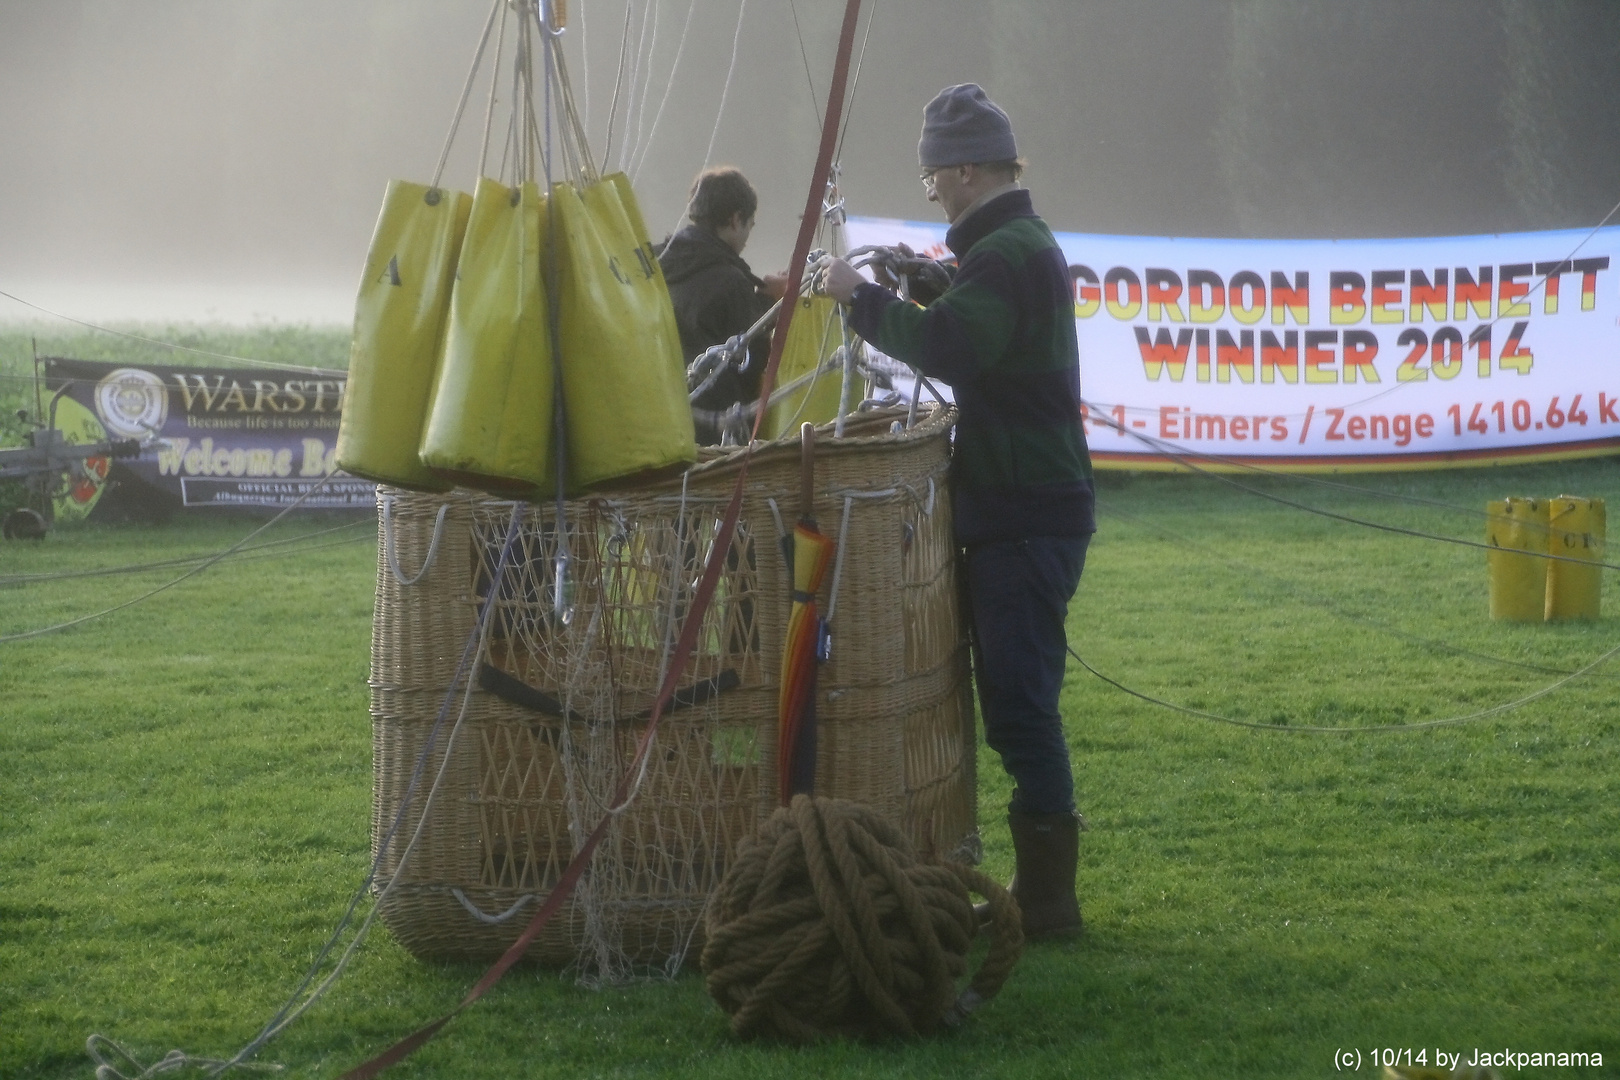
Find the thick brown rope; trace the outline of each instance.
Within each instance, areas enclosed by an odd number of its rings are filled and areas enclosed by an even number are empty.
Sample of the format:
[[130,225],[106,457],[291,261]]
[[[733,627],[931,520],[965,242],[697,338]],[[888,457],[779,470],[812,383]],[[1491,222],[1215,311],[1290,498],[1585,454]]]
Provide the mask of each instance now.
[[[734,1033],[804,1043],[830,1036],[875,1037],[923,1035],[957,1023],[999,991],[1023,951],[1021,919],[1016,903],[1000,885],[972,868],[950,862],[919,861],[900,830],[873,811],[852,802],[798,795],[743,843],[708,908],[702,965],[710,995],[731,1015]],[[970,893],[987,899],[991,915],[989,952],[967,988],[958,995],[956,983],[967,971],[966,955],[979,926]]]

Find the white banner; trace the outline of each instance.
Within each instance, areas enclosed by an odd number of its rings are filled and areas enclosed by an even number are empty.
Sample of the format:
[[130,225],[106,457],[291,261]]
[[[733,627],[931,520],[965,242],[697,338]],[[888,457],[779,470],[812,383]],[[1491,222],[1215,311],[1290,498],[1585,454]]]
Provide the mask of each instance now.
[[[1620,453],[1620,228],[1479,236],[1375,240],[1233,240],[1136,237],[1057,233],[1072,278],[1088,436],[1096,465],[1118,468],[1176,467],[1165,453],[1191,455],[1201,467],[1221,467],[1218,459],[1304,470],[1427,468]],[[852,216],[847,224],[849,246],[906,243],[920,253],[946,258],[944,225]]]

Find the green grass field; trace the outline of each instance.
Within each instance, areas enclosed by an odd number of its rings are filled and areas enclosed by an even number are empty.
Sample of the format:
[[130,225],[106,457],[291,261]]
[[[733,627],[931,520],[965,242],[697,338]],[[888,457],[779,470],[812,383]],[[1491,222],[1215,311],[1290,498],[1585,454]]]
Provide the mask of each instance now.
[[[1120,693],[1071,664],[1063,701],[1089,833],[1082,835],[1083,940],[1031,948],[1001,995],[956,1034],[924,1042],[789,1049],[735,1042],[695,973],[667,983],[593,993],[554,972],[522,967],[393,1074],[402,1077],[1198,1077],[1288,1078],[1337,1075],[1335,1051],[1385,1049],[1554,1051],[1602,1053],[1601,1068],[1526,1070],[1532,1076],[1620,1077],[1620,661],[1518,710],[1479,722],[1418,732],[1330,735],[1248,730],[1175,714]],[[21,1080],[92,1075],[83,1040],[103,1032],[151,1063],[171,1048],[228,1057],[279,1007],[336,921],[367,868],[371,744],[365,687],[376,547],[364,523],[230,561],[127,610],[58,634],[0,645],[0,1076]],[[1200,476],[1102,476],[1101,526],[1070,621],[1071,643],[1100,670],[1140,691],[1249,722],[1374,727],[1466,714],[1531,693],[1620,644],[1620,590],[1608,575],[1603,620],[1577,625],[1505,625],[1487,619],[1484,552],[1349,526],[1261,500]],[[379,929],[333,993],[260,1055],[296,1076],[333,1077],[453,1005],[483,969],[416,962]],[[1290,498],[1403,527],[1478,540],[1488,497],[1566,492],[1620,501],[1620,470],[1599,461],[1496,470],[1350,478],[1359,493],[1279,477],[1255,483]],[[160,525],[61,529],[41,544],[0,546],[0,577],[142,563],[225,548],[258,524],[245,518],[201,518]],[[0,636],[51,624],[135,597],[174,576],[173,571],[0,585]],[[980,814],[992,873],[1010,870],[1000,765],[981,748]],[[353,519],[315,516],[281,523],[254,543],[336,528]],[[1390,500],[1392,493],[1437,500],[1458,510]]]

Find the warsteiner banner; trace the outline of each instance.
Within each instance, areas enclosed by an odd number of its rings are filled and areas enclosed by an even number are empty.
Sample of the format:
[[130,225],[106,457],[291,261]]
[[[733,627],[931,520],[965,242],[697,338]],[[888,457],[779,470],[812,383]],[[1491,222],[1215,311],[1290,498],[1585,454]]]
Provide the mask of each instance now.
[[[1233,240],[1135,237],[1057,233],[1071,276],[1089,442],[1099,468],[1176,468],[1174,454],[1205,469],[1250,464],[1305,471],[1451,467],[1620,453],[1620,228],[1460,237],[1364,240]],[[849,218],[849,246],[906,244],[931,257],[945,256],[945,225],[871,218]]]
[[173,507],[286,507],[306,495],[300,509],[372,508],[376,485],[338,471],[319,491],[311,491],[333,467],[346,377],[296,368],[237,369],[124,364],[63,358],[43,359],[46,388],[53,395],[56,424],[73,443],[134,439],[144,444],[139,459],[115,461],[101,471],[103,484],[77,486],[57,508],[58,516],[83,517],[93,513],[105,489],[117,485],[118,503],[127,507],[145,500]]

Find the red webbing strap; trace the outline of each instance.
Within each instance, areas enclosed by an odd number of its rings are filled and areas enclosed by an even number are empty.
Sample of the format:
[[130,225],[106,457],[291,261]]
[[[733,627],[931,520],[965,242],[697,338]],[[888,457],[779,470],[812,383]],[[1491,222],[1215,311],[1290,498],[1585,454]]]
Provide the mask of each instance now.
[[[751,446],[743,455],[732,496],[688,612],[663,683],[634,756],[616,789],[610,812],[594,827],[522,934],[468,992],[453,1010],[403,1039],[379,1055],[343,1074],[340,1080],[369,1080],[424,1045],[458,1014],[481,997],[505,975],[573,891],[614,815],[629,800],[666,706],[696,642],[704,615],[711,601],[735,531],[752,454]],[[821,142],[806,208],[790,266],[787,296],[797,295],[822,202],[842,110],[860,0],[847,0]],[[753,431],[756,439],[786,340],[786,332],[795,304],[785,303],[775,331]]]
[[762,389],[752,435],[757,440],[787,337],[789,327],[796,305],[791,299],[798,296],[806,261],[816,226],[821,218],[827,179],[838,138],[838,122],[842,112],[860,0],[847,0],[817,159],[792,258],[789,264],[785,298],[773,334],[768,364],[762,378]]

